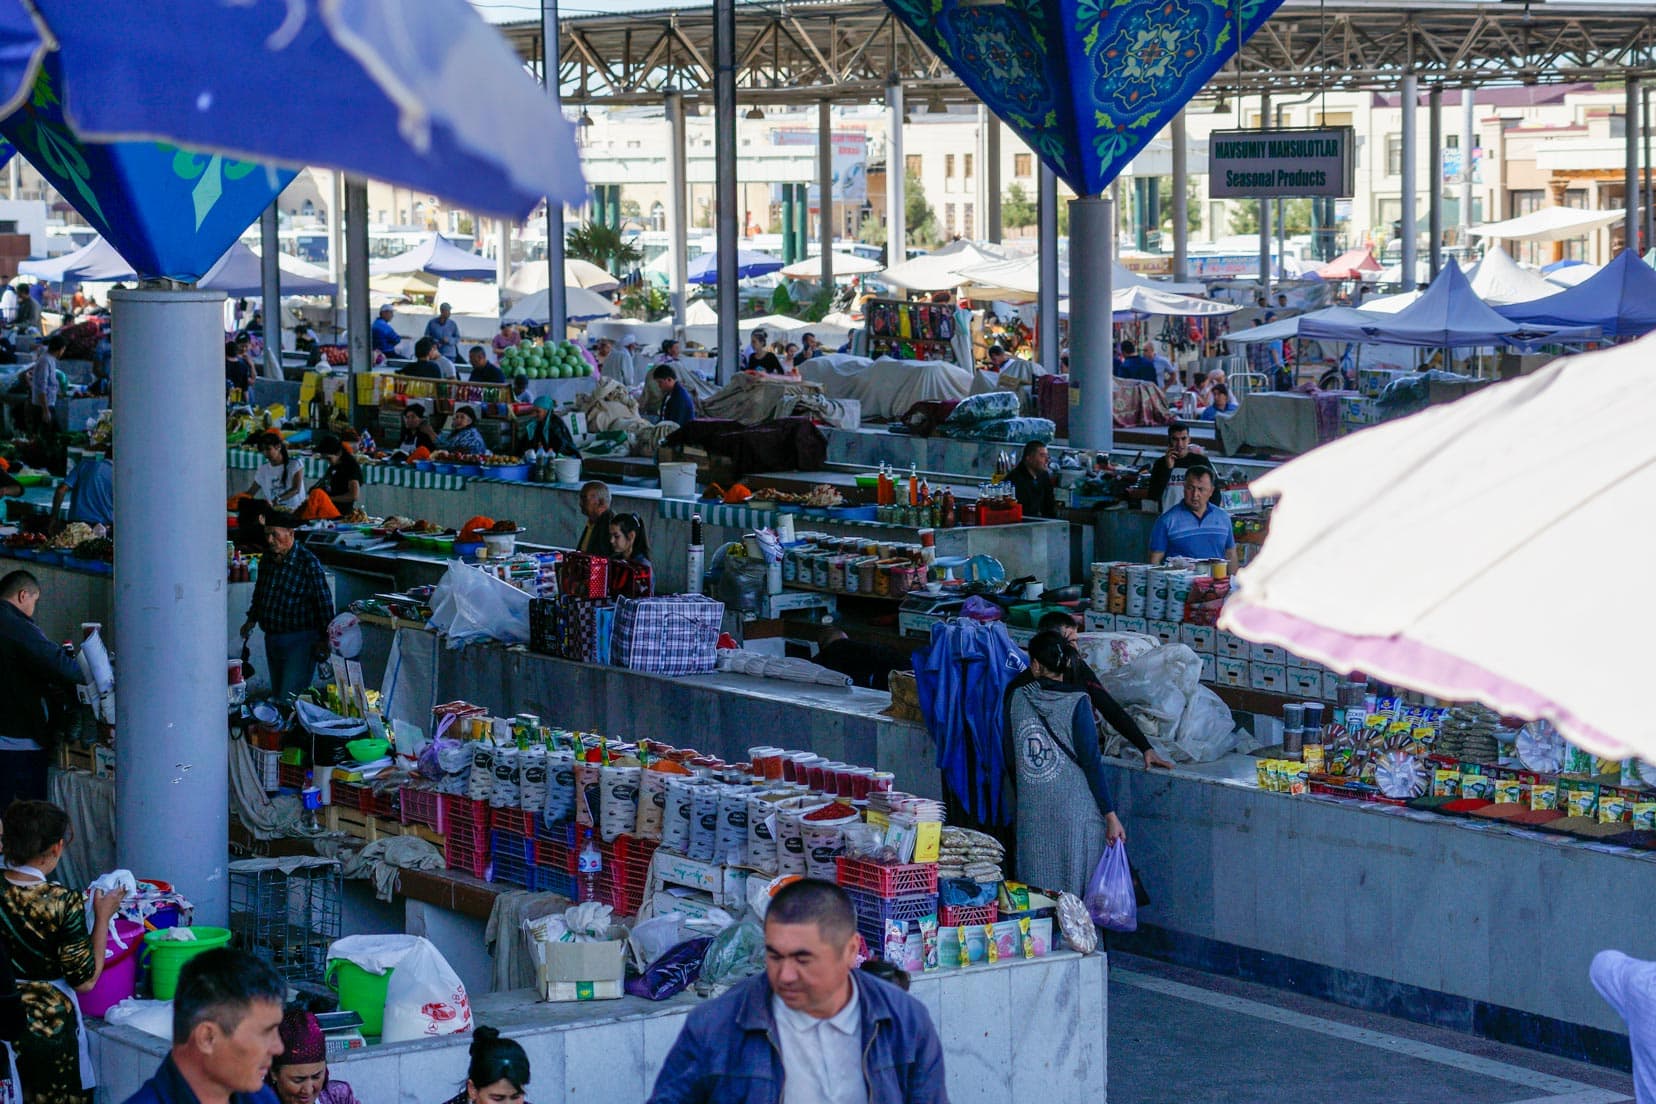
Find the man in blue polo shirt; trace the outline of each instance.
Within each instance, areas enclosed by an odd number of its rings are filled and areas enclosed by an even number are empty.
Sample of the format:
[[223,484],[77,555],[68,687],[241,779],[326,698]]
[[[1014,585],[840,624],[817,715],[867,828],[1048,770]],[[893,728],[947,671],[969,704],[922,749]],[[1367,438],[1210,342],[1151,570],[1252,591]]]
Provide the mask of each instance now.
[[1158,519],[1151,532],[1149,562],[1157,565],[1169,556],[1180,556],[1198,559],[1226,559],[1233,572],[1237,562],[1232,521],[1227,512],[1210,504],[1215,485],[1215,475],[1210,467],[1192,467],[1186,473],[1184,483],[1184,501],[1165,511]]

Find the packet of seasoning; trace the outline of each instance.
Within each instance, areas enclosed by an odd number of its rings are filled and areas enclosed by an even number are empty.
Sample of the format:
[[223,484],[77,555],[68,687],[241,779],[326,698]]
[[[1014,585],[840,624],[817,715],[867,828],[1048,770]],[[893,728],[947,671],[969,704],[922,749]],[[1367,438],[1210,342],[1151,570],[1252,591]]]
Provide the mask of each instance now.
[[970,959],[968,941],[968,928],[964,925],[959,925],[957,929],[958,939],[958,967],[964,968],[970,965]]
[[922,972],[930,972],[939,969],[939,934],[937,916],[919,918],[918,924],[922,945]]
[[1455,769],[1438,768],[1433,773],[1432,797],[1455,797],[1460,794],[1461,772]]
[[1558,787],[1556,781],[1539,781],[1531,786],[1530,795],[1530,806],[1533,811],[1548,811],[1555,810],[1558,806]]
[[1027,917],[1023,917],[1018,920],[1018,929],[1023,956],[1026,960],[1035,957],[1035,949],[1031,929],[1031,920]]
[[1639,830],[1656,830],[1656,800],[1637,800],[1633,803],[1632,812],[1632,826]]
[[885,961],[899,968],[903,967],[906,955],[907,931],[907,923],[901,920],[889,919],[884,922],[884,934],[883,957]]
[[993,924],[984,925],[984,931],[986,943],[986,960],[990,965],[999,962],[999,950]]
[[1493,800],[1497,803],[1521,803],[1523,799],[1523,787],[1521,781],[1517,779],[1500,779],[1495,782]]

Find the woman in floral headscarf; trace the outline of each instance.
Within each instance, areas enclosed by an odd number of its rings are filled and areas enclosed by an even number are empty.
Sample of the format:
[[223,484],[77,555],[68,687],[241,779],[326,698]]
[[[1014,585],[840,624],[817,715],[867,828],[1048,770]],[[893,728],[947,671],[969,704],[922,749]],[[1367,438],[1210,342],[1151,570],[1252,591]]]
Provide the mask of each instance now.
[[359,1104],[347,1082],[329,1080],[324,1037],[315,1015],[300,1009],[291,1009],[285,1014],[279,1029],[284,1052],[272,1061],[268,1079],[283,1104]]

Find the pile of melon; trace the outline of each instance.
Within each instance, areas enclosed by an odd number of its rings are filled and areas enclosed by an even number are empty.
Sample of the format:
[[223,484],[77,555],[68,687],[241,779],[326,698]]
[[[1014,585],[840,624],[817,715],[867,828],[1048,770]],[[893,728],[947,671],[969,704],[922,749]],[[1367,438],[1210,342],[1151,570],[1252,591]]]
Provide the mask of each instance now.
[[592,375],[592,367],[574,343],[568,340],[552,344],[524,343],[508,348],[500,356],[500,367],[508,378],[521,373],[529,379],[554,379],[582,377]]

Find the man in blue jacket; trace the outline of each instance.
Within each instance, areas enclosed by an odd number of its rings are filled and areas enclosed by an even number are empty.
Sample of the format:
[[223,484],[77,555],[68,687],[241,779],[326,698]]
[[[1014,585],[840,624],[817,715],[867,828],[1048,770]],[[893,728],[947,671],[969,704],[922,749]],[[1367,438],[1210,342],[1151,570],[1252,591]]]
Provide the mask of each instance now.
[[784,1099],[819,1104],[948,1104],[941,1046],[925,1008],[901,990],[854,968],[857,946],[854,910],[845,892],[829,882],[807,879],[785,885],[770,903],[765,920],[766,972],[738,983],[723,996],[691,1012],[656,1081],[649,1104],[779,1104]]
[[45,800],[49,759],[51,695],[65,693],[84,680],[79,666],[65,649],[52,643],[33,620],[42,590],[34,575],[20,569],[0,576],[0,810],[16,799]]

